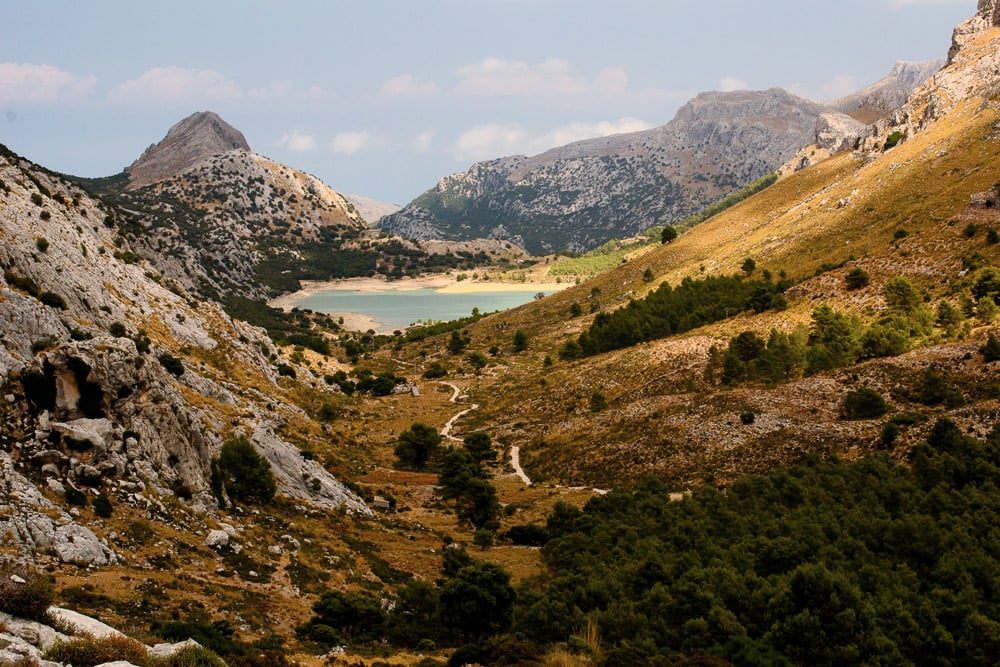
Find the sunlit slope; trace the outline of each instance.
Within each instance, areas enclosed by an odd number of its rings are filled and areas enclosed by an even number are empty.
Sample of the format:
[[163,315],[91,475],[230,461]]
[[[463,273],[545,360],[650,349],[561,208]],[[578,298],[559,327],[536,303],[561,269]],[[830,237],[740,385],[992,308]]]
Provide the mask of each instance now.
[[[823,376],[809,377],[774,388],[753,387],[719,391],[702,380],[710,345],[726,346],[730,337],[749,328],[762,334],[808,324],[813,308],[825,302],[871,321],[884,306],[880,290],[893,275],[907,275],[927,296],[933,306],[958,285],[964,266],[999,263],[997,246],[964,234],[964,213],[972,194],[989,190],[1000,180],[1000,149],[996,106],[982,100],[968,100],[932,126],[872,159],[846,153],[784,178],[760,194],[688,231],[676,240],[572,289],[484,321],[468,329],[476,346],[510,348],[510,337],[517,328],[528,332],[532,342],[528,352],[507,355],[493,375],[503,390],[493,392],[476,419],[509,445],[520,445],[525,466],[538,476],[566,482],[607,485],[653,472],[684,487],[713,478],[730,478],[813,452],[842,453],[857,440],[876,442],[881,424],[840,420],[843,393],[861,384],[872,385],[888,396],[911,381],[929,364],[940,363],[973,379],[984,370],[972,356],[985,332],[980,330],[971,338]],[[800,281],[789,293],[789,310],[758,315],[744,314],[688,334],[576,361],[559,360],[559,347],[591,324],[591,308],[613,310],[667,281],[674,285],[685,277],[737,273],[747,257],[755,259],[758,277],[766,269],[776,276],[783,272]],[[871,286],[853,293],[844,290],[843,274],[856,265],[872,275]],[[609,407],[592,413],[589,401],[595,391],[604,395]],[[738,416],[748,410],[758,414],[755,425],[741,426]],[[571,317],[572,303],[580,304],[584,314]],[[975,422],[977,408],[970,408],[967,418]],[[648,268],[655,280],[642,279]],[[918,427],[908,437],[921,437]]]

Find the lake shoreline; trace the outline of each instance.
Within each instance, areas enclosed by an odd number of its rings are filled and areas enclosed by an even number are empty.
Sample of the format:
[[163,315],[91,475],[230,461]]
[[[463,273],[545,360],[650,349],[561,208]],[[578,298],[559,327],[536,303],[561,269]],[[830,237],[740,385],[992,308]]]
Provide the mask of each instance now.
[[[442,274],[433,274],[414,278],[404,278],[390,281],[380,277],[368,278],[349,278],[331,281],[302,281],[300,290],[282,295],[268,302],[269,306],[286,311],[290,310],[303,300],[320,293],[336,291],[373,294],[387,292],[402,292],[431,289],[440,294],[469,294],[499,292],[546,292],[558,291],[572,286],[573,282],[510,282],[500,281],[458,280],[456,275]],[[372,316],[357,312],[329,312],[332,317],[344,319],[340,326],[349,331],[377,331],[386,325]]]

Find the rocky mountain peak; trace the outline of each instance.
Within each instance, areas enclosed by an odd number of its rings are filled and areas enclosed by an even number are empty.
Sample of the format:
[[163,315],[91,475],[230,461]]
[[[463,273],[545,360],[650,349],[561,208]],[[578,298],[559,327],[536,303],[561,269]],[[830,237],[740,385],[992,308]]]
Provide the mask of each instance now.
[[974,38],[984,32],[994,27],[1000,26],[1000,0],[979,0],[977,11],[976,15],[961,24],[954,30],[951,47],[948,56],[949,66],[954,60],[956,55]]
[[243,134],[212,111],[201,111],[191,115],[172,126],[163,140],[151,146],[128,168],[130,190],[161,181],[174,176],[209,156],[234,150],[251,150]]

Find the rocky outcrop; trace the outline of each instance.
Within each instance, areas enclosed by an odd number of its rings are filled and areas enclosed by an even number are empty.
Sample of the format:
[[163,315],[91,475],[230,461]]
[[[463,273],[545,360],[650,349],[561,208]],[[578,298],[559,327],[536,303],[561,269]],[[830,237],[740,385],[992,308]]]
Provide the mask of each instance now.
[[232,150],[250,151],[250,147],[242,133],[227,123],[214,112],[205,111],[192,114],[171,127],[164,139],[148,148],[127,170],[129,178],[129,188],[134,189],[176,176],[205,158]]
[[956,27],[953,33],[952,42],[948,55],[947,64],[951,65],[954,61],[956,56],[976,37],[994,27],[1000,26],[1000,0],[979,0],[976,15]]
[[116,563],[119,559],[106,542],[89,529],[76,523],[69,514],[60,510],[41,494],[35,486],[15,469],[10,454],[0,451],[0,520],[0,533],[4,547],[16,549],[23,560],[34,560],[35,554],[46,554],[54,556],[64,563],[82,566],[101,566]]
[[817,121],[815,142],[818,147],[834,153],[853,148],[866,129],[866,125],[845,114],[837,112],[828,112],[821,115]]
[[887,76],[875,83],[845,97],[829,102],[828,106],[855,119],[864,124],[868,124],[886,116],[904,104],[914,89],[936,73],[945,63],[944,58],[917,62],[900,61],[895,64]]
[[977,15],[956,27],[946,66],[913,91],[906,103],[887,117],[871,125],[860,142],[861,153],[870,158],[876,157],[890,148],[922,131],[966,100],[976,98],[986,99],[995,97],[1000,86],[1000,25],[1000,4],[995,0],[980,0]]

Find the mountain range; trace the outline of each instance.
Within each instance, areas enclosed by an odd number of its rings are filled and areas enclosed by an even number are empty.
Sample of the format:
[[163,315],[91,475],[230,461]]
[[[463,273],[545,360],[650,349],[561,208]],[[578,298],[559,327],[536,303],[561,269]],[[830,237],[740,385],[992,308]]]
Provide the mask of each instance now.
[[649,227],[676,222],[790,162],[806,146],[817,143],[818,123],[822,118],[823,148],[851,147],[866,123],[897,108],[909,91],[939,68],[943,61],[897,64],[883,80],[857,93],[828,104],[815,103],[777,88],[765,91],[710,92],[700,94],[681,108],[670,123],[650,130],[581,141],[533,157],[515,156],[477,163],[466,172],[448,176],[398,212],[380,219],[379,228],[410,238],[459,240],[479,237],[511,240],[535,255],[565,249],[584,252],[613,239],[633,235]]
[[[471,663],[471,647],[493,652],[497,664],[655,664],[669,654],[689,664],[732,664],[717,654],[810,664],[796,645],[838,641],[844,663],[863,649],[873,662],[947,662],[960,650],[989,665],[993,621],[984,611],[997,557],[985,548],[966,548],[975,533],[992,539],[995,444],[983,445],[998,415],[996,319],[1000,292],[1000,103],[1000,17],[995,0],[981,0],[978,15],[957,29],[947,64],[828,159],[788,144],[795,165],[765,190],[598,276],[513,310],[390,336],[346,332],[323,314],[247,308],[245,318],[233,315],[231,296],[264,298],[289,282],[362,256],[389,270],[421,247],[369,228],[346,199],[303,173],[254,154],[215,114],[199,113],[176,126],[123,174],[98,181],[64,177],[4,148],[0,156],[0,533],[2,607],[21,581],[49,582],[56,600],[146,638],[178,632],[229,650],[230,664],[351,664],[399,650],[407,664]],[[754,541],[739,569],[721,565],[668,509],[728,531],[727,495],[759,504],[779,496],[795,509],[820,492],[803,481],[821,459],[842,470],[893,470],[863,484],[887,497],[884,512],[863,525],[831,523],[849,551],[894,544],[902,558],[891,572],[921,587],[934,574],[933,604],[906,606],[883,590],[879,562],[846,574],[828,550],[812,548],[821,530],[778,524],[773,535],[745,530]],[[781,108],[789,137],[829,112],[780,91],[698,97],[681,117],[698,126],[694,110]],[[620,529],[622,550],[609,561],[592,551],[609,533],[590,534],[595,510],[625,514],[635,484],[678,502],[651,506],[661,517]],[[595,164],[619,164],[640,174],[654,140],[619,137],[567,147],[562,160],[589,174]],[[56,633],[0,616],[0,663],[34,659]],[[558,176],[530,158],[510,158],[475,175],[463,188],[483,194],[520,169]],[[812,630],[778,642],[770,624],[755,625],[722,605],[770,608]],[[690,328],[666,332],[647,309],[687,290],[709,295],[674,308]],[[954,504],[971,493],[970,517],[984,522],[940,554]],[[922,471],[927,503],[911,518],[896,485],[904,467]],[[631,584],[610,591],[608,578],[567,576],[570,561],[599,562],[632,575]],[[763,140],[752,122],[714,120],[702,128],[725,126],[738,151]],[[695,179],[713,161],[694,146],[690,184],[723,189],[726,169]],[[630,644],[629,633],[663,620],[678,643]],[[399,461],[435,436],[447,445],[426,467]],[[852,414],[847,397],[864,390],[882,400],[878,416]],[[676,537],[675,547],[635,557],[632,550],[653,533]],[[711,583],[738,591],[765,580],[758,594],[702,598]],[[732,307],[716,285],[747,287],[750,301]],[[871,114],[879,106],[863,95],[837,113]],[[620,347],[583,350],[616,326]],[[710,556],[691,578],[674,576],[672,567]],[[239,483],[274,478],[274,497]],[[461,481],[480,493],[467,505],[453,495]],[[781,478],[749,477],[798,462],[802,465]],[[517,251],[497,239],[488,249],[513,261]],[[566,586],[563,598],[541,597],[557,577]],[[474,524],[470,513],[486,507],[491,521]],[[787,610],[815,603],[824,615]],[[835,115],[825,127],[858,127]],[[865,612],[869,598],[893,613]],[[905,630],[880,634],[890,619]],[[587,151],[605,145],[604,163]],[[656,607],[634,607],[637,594]],[[974,454],[978,467],[956,465]],[[965,486],[942,486],[949,474]]]

